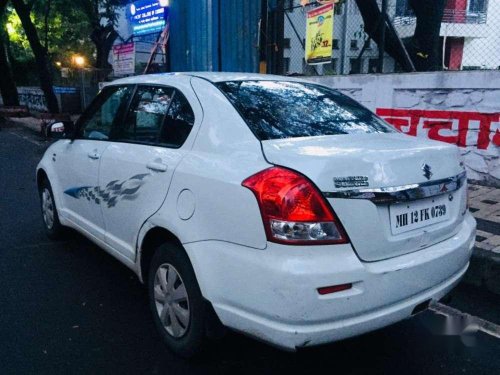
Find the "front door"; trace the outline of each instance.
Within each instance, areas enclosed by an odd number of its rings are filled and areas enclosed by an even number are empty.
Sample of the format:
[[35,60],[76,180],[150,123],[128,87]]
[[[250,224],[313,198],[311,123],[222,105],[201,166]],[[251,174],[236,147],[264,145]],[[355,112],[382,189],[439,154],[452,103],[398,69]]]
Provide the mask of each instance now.
[[67,219],[100,240],[104,240],[104,223],[100,206],[101,202],[98,185],[98,177],[101,158],[104,152],[110,145],[109,138],[113,123],[118,115],[125,107],[130,97],[132,87],[111,87],[106,89],[100,94],[83,115],[77,126],[77,135],[75,140],[66,142],[61,153],[57,157],[59,184],[63,189],[61,213]]
[[114,249],[127,258],[134,259],[137,235],[144,222],[160,208],[167,194],[174,171],[188,147],[182,147],[194,124],[194,112],[186,97],[179,91],[173,88],[162,86],[138,86],[125,119],[117,128],[110,146],[105,151],[101,162],[99,184],[103,192],[102,208],[106,229],[106,241]]

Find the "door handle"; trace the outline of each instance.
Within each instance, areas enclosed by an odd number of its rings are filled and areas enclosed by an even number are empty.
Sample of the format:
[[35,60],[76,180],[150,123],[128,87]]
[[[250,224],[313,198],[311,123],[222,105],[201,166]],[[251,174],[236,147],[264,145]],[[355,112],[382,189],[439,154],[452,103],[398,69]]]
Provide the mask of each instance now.
[[166,172],[168,167],[167,165],[160,162],[151,162],[146,165],[146,167],[149,169],[158,172]]
[[100,158],[100,156],[97,151],[93,151],[88,153],[88,157],[93,160],[96,160]]

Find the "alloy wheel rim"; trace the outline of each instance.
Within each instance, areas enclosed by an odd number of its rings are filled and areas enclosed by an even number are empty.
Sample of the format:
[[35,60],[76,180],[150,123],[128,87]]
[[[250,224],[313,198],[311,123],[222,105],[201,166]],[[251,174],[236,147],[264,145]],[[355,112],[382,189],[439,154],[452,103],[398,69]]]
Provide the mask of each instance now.
[[44,221],[48,229],[52,229],[54,224],[54,206],[53,202],[52,197],[48,189],[45,188],[42,193],[42,212]]
[[180,338],[184,336],[189,328],[190,318],[190,311],[189,300],[185,285],[178,271],[171,264],[165,263],[160,266],[156,273],[154,281],[154,297],[156,309],[161,322],[168,334],[175,338]]

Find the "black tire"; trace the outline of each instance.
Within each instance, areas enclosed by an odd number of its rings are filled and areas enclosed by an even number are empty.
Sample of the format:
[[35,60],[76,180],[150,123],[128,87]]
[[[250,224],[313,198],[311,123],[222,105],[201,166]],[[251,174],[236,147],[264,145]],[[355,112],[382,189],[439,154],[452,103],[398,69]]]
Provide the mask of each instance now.
[[[48,180],[44,179],[41,183],[39,187],[39,191],[41,207],[42,219],[44,227],[46,234],[50,239],[55,240],[59,239],[63,236],[64,232],[64,228],[61,224],[58,215],[55,203],[53,192],[50,184]],[[44,193],[50,195],[50,197],[52,208],[53,218],[50,223],[44,214]]]
[[[206,339],[205,334],[208,310],[206,302],[202,296],[195,274],[189,259],[183,248],[179,244],[168,243],[160,246],[154,253],[150,266],[148,277],[148,290],[150,306],[155,324],[165,344],[171,351],[184,358],[191,358],[199,354],[202,350]],[[155,293],[155,283],[158,269],[173,266],[174,270],[178,273],[187,293],[187,297],[189,309],[189,323],[184,327],[185,331],[180,337],[176,337],[168,331],[160,317],[160,310],[161,301],[156,302]],[[162,286],[156,284],[157,288]],[[165,318],[169,320],[172,318]]]

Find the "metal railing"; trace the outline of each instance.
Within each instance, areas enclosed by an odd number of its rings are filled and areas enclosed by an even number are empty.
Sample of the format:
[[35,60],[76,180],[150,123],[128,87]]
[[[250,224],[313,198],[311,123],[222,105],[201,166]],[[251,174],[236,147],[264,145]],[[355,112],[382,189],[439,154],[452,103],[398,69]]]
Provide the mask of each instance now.
[[487,20],[487,12],[485,11],[472,12],[461,10],[454,10],[446,9],[443,18],[442,22],[445,23],[471,24],[486,24]]
[[[467,24],[486,24],[487,20],[487,12],[484,11],[471,13],[471,12],[460,10],[445,9],[442,21],[442,23]],[[394,16],[393,21],[394,26],[406,26],[416,24],[416,17],[410,14],[409,15],[399,16]]]

